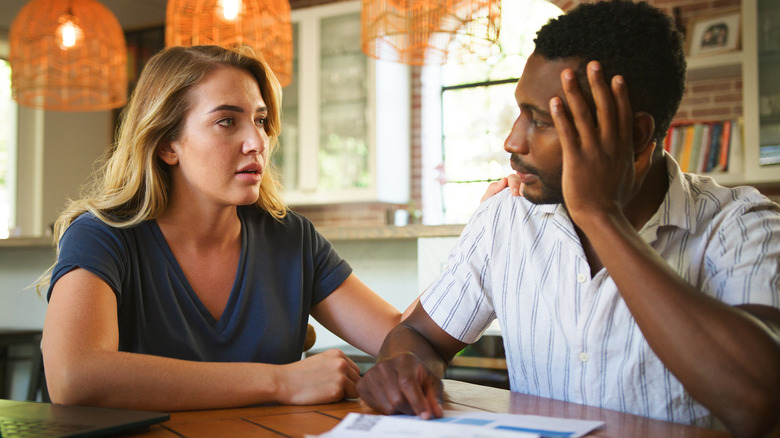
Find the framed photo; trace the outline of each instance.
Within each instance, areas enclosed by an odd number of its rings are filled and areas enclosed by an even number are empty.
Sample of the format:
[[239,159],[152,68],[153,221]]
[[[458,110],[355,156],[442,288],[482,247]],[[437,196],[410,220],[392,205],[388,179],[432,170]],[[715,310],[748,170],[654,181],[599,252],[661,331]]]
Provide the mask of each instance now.
[[741,19],[740,10],[736,8],[722,11],[712,14],[694,17],[687,27],[687,42],[688,56],[698,56],[724,53],[739,50],[741,29],[740,25]]
[[127,31],[125,33],[125,37],[127,49],[128,75],[128,92],[130,93],[136,84],[143,68],[150,57],[165,47],[165,31],[163,26],[154,26],[146,28]]

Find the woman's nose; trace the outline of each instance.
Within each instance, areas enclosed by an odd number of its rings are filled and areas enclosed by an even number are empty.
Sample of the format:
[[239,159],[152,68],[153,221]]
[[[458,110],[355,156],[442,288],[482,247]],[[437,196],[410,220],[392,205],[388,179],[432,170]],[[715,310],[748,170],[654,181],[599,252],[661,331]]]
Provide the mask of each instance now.
[[268,137],[264,129],[252,129],[247,136],[244,141],[243,148],[244,146],[244,153],[248,154],[252,153],[259,154],[263,153],[267,145],[268,141]]

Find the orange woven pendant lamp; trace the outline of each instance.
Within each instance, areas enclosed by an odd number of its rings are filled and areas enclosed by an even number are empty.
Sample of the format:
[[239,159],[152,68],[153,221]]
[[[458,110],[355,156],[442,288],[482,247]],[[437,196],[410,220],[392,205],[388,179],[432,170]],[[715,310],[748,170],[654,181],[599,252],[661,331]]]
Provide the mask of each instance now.
[[477,54],[489,50],[498,39],[500,16],[500,0],[363,0],[362,11],[362,49],[365,54],[374,58],[418,66],[426,64],[443,64],[447,58],[448,48],[454,39],[461,44],[469,46],[470,50]]
[[21,105],[48,110],[71,111],[90,111],[105,110],[122,106],[127,101],[127,66],[124,34],[116,17],[106,8],[96,0],[31,0],[21,10],[12,23],[9,34],[10,49],[9,60],[12,71],[12,96]]
[[166,15],[166,46],[219,45],[225,47],[250,46],[256,53],[261,54],[277,77],[282,86],[288,85],[292,79],[292,60],[293,56],[291,14],[288,0],[168,0]]

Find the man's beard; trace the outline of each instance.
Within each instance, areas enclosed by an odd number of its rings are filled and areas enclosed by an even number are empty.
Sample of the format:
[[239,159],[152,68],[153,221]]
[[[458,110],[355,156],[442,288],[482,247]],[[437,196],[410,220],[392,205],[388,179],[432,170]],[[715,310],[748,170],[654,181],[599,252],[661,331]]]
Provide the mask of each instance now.
[[527,189],[523,191],[523,196],[529,201],[535,204],[564,204],[562,189],[562,167],[553,172],[542,172],[537,168],[522,162],[522,159],[516,154],[512,154],[510,159],[514,170],[524,173],[531,174],[537,176],[538,180],[537,184],[541,184],[541,192],[539,195],[528,193]]

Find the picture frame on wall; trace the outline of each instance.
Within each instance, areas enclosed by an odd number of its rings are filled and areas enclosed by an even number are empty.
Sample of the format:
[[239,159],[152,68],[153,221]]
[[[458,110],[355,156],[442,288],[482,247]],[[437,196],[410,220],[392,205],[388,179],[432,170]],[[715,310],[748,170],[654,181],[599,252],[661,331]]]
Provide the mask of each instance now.
[[141,72],[146,63],[153,55],[162,50],[165,46],[165,35],[164,26],[160,25],[147,28],[131,30],[125,32],[125,37],[127,49],[128,75],[128,91],[132,92],[137,82]]
[[[125,31],[125,40],[127,52],[128,97],[130,96],[137,83],[141,72],[146,63],[153,55],[162,50],[165,46],[165,34],[163,25]],[[124,106],[113,110],[114,126],[118,127]],[[115,128],[114,133],[116,137],[117,132]]]
[[727,53],[739,50],[741,42],[741,13],[739,8],[732,8],[715,13],[698,16],[691,19],[687,27],[686,46],[690,57]]

